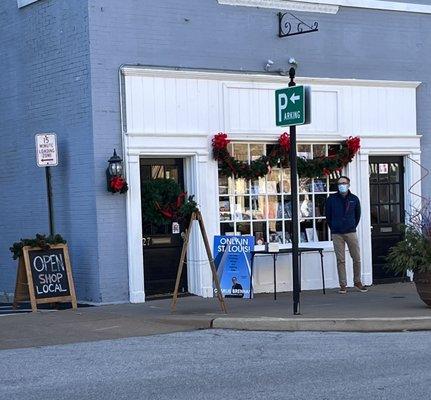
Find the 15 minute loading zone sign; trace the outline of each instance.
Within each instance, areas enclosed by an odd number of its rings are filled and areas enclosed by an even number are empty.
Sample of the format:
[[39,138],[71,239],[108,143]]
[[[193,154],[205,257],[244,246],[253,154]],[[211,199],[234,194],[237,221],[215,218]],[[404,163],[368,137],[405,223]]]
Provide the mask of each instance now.
[[276,126],[293,126],[307,124],[311,122],[310,114],[311,106],[311,91],[309,87],[305,86],[295,86],[287,88],[281,89],[275,91],[276,113]]

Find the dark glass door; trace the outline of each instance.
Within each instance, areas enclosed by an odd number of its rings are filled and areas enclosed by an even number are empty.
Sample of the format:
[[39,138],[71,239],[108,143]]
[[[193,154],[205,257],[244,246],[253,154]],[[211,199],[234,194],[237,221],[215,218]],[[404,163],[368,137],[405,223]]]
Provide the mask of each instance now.
[[370,197],[372,236],[373,283],[386,283],[400,281],[405,279],[404,277],[396,276],[391,272],[386,270],[386,257],[390,248],[403,239],[399,224],[403,224],[405,220],[404,193],[404,169],[402,157],[377,156],[375,157],[370,157],[369,166]]
[[[180,233],[174,229],[174,234],[172,223],[160,224],[145,222],[143,217],[143,234],[144,280],[146,297],[169,295],[173,293],[183,241]],[[146,181],[156,179],[171,179],[180,185],[182,191],[184,190],[183,159],[148,159],[142,158],[140,162],[141,188]],[[179,292],[187,292],[187,269],[184,267]],[[143,200],[146,195],[145,190],[143,188],[141,194]]]

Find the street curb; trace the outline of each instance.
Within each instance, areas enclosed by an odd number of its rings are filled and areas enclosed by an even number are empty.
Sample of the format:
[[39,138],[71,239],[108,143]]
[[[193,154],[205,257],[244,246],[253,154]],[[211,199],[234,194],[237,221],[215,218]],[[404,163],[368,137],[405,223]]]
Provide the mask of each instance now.
[[237,318],[221,317],[213,320],[211,328],[218,329],[246,330],[255,331],[301,331],[368,332],[387,332],[408,331],[431,330],[431,317],[391,318],[281,318],[267,317]]

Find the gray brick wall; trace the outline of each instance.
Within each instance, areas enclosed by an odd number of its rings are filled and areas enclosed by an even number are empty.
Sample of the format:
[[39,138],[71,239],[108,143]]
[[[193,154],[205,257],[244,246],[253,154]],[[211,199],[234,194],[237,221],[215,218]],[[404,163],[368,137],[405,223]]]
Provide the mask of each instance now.
[[48,233],[45,175],[43,169],[36,167],[35,159],[34,136],[37,132],[54,131],[58,135],[60,158],[60,166],[52,168],[56,228],[69,242],[78,296],[80,300],[100,301],[99,279],[97,246],[89,245],[97,242],[94,189],[94,175],[89,54],[88,9],[86,0],[42,0],[21,9],[17,8],[17,0],[2,0],[0,7],[0,37],[1,45],[0,68],[2,75],[0,82],[0,131],[2,146],[1,165],[4,172],[0,174],[0,184],[3,189],[0,198],[2,214],[0,222],[0,291],[13,292],[16,270],[16,262],[12,260],[7,247],[22,237],[34,236],[37,232]]

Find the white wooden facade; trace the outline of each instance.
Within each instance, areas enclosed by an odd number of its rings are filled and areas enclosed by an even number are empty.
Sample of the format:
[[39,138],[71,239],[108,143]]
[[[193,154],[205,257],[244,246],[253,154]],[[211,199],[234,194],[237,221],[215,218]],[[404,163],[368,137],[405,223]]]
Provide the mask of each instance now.
[[[122,118],[125,166],[130,189],[127,196],[127,219],[130,302],[141,302],[145,300],[143,268],[139,157],[183,157],[185,161],[186,190],[194,194],[203,213],[210,239],[219,232],[217,163],[211,158],[211,138],[220,131],[227,132],[232,140],[251,142],[275,142],[283,130],[275,126],[275,103],[274,90],[287,86],[288,78],[283,76],[218,73],[213,72],[160,70],[130,67],[123,67],[121,77]],[[417,199],[408,189],[420,179],[420,168],[415,162],[420,162],[420,135],[416,126],[416,92],[419,82],[366,81],[317,78],[297,78],[298,83],[310,85],[312,89],[312,124],[298,128],[298,141],[318,143],[338,142],[350,136],[361,136],[362,149],[345,172],[351,177],[351,189],[362,201],[363,214],[358,230],[362,255],[364,284],[372,284],[372,278],[368,164],[370,155],[402,155],[405,161],[405,195],[407,211]],[[211,277],[208,264],[203,262],[205,255],[202,242],[195,231],[189,251],[188,274],[190,292],[206,297],[212,296]],[[320,266],[317,253],[303,255],[302,286],[304,290],[321,288]],[[272,291],[273,282],[271,258],[255,258],[255,292]],[[331,242],[319,242],[318,246],[325,247],[324,258],[327,287],[338,287],[335,258]],[[284,291],[293,289],[289,256],[279,260],[278,291]],[[420,194],[420,184],[412,187],[411,192]],[[350,260],[348,266],[348,280],[352,281]]]

